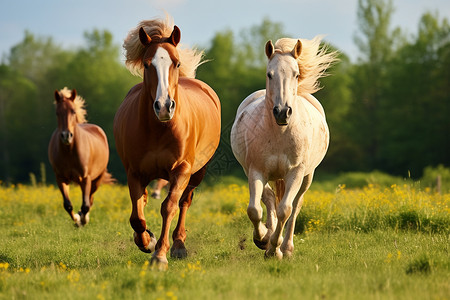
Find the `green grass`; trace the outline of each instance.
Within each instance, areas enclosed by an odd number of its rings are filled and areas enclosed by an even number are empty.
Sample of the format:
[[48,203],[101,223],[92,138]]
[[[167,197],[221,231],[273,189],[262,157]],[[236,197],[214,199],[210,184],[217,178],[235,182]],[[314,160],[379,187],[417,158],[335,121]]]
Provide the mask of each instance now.
[[[83,228],[75,228],[63,208],[60,194],[54,186],[32,188],[25,186],[0,188],[0,232],[2,239],[0,246],[0,299],[269,299],[448,299],[450,292],[450,280],[448,195],[437,196],[431,193],[412,197],[409,193],[381,189],[369,188],[365,190],[331,194],[312,193],[303,210],[311,222],[306,222],[303,231],[295,236],[295,251],[292,259],[279,261],[273,259],[265,260],[262,252],[252,242],[252,226],[245,213],[248,194],[246,187],[227,183],[211,187],[199,188],[187,218],[188,239],[186,245],[190,254],[186,260],[169,259],[169,270],[164,272],[153,270],[148,263],[150,255],[140,252],[132,241],[132,230],[128,222],[130,207],[127,188],[122,186],[104,186],[98,191],[91,215],[91,223]],[[350,225],[337,228],[319,225],[338,218],[344,219],[352,215],[362,220],[367,210],[351,205],[351,198],[356,203],[362,202],[357,197],[382,199],[393,197],[391,193],[406,199],[402,202],[394,201],[395,207],[376,206],[373,201],[367,201],[378,214],[398,215],[405,207],[423,216],[428,210],[437,214],[447,230],[425,230],[412,226],[375,226],[370,230],[357,230]],[[159,200],[151,199],[146,209],[147,224],[158,236],[160,231]],[[77,209],[81,200],[79,189],[73,186],[71,193],[74,205]],[[427,202],[425,206],[408,204],[407,197]],[[319,198],[331,197],[330,203],[319,208]],[[340,204],[344,209],[335,212],[331,208]]]

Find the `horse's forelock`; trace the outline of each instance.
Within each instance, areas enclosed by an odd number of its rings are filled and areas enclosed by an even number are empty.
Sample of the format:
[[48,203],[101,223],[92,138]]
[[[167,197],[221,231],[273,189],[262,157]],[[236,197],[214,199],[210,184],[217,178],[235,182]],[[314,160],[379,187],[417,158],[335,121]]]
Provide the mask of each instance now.
[[[163,42],[170,37],[174,28],[174,22],[172,17],[166,14],[166,18],[164,19],[145,20],[140,22],[137,27],[131,30],[125,40],[123,46],[125,52],[126,60],[125,62],[127,67],[132,74],[137,76],[142,77],[144,68],[142,60],[145,54],[147,48],[140,42],[139,35],[139,30],[141,26],[149,37],[154,38]],[[177,51],[178,51],[181,65],[180,70],[180,77],[185,77],[194,78],[198,66],[202,64],[203,52],[193,48],[186,48],[178,44]]]
[[[310,40],[304,39],[300,39],[302,46],[302,50],[299,57],[296,59],[300,70],[300,79],[298,83],[298,94],[313,94],[321,88],[318,80],[322,77],[327,76],[326,71],[333,63],[337,61],[337,51],[329,52],[327,46],[320,47],[323,36],[319,35]],[[297,43],[298,39],[282,38],[275,43],[275,53],[278,49],[281,53],[290,53]]]
[[[85,123],[87,122],[86,117],[87,111],[86,113],[85,106],[85,100],[79,95],[77,95],[74,100],[73,102],[75,107],[75,111],[77,119],[77,123]],[[59,90],[59,92],[63,97],[68,99],[71,98],[72,94],[72,90],[71,90],[66,87],[62,88],[64,89]]]

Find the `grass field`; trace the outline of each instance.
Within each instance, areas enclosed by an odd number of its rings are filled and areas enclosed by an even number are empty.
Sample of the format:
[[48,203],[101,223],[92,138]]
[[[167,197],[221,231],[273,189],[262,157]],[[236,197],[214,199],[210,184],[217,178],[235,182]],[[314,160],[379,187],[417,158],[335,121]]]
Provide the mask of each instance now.
[[[83,228],[75,228],[63,208],[61,195],[55,186],[18,186],[0,187],[0,299],[275,299],[450,299],[450,261],[449,257],[450,211],[450,193],[438,194],[428,189],[421,190],[409,184],[392,186],[385,188],[369,185],[361,189],[349,189],[342,185],[331,193],[315,188],[307,193],[305,203],[298,220],[294,256],[288,260],[264,259],[264,255],[252,242],[252,226],[246,215],[248,190],[245,184],[233,184],[227,181],[210,187],[206,186],[198,188],[187,220],[188,238],[186,244],[190,255],[184,260],[169,259],[169,270],[165,272],[153,270],[149,264],[149,255],[139,251],[132,241],[132,230],[128,222],[131,209],[127,188],[119,185],[101,187],[96,194],[90,224]],[[151,199],[146,209],[146,218],[150,229],[158,235],[160,230],[159,200]],[[81,200],[79,188],[73,186],[70,192],[74,205],[78,210]]]

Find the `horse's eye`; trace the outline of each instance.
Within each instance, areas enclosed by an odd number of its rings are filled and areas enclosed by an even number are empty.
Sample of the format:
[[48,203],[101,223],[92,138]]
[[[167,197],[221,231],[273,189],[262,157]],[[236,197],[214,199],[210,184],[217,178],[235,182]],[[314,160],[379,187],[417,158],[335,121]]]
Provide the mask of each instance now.
[[295,77],[297,79],[299,79],[299,74],[296,74]]
[[268,79],[272,79],[272,75],[269,71],[267,74]]
[[147,62],[144,63],[144,68],[147,69],[148,69],[149,66]]
[[72,115],[76,114],[75,110],[71,109],[71,113]]
[[178,62],[176,67],[179,68],[180,68],[181,65],[180,62]]

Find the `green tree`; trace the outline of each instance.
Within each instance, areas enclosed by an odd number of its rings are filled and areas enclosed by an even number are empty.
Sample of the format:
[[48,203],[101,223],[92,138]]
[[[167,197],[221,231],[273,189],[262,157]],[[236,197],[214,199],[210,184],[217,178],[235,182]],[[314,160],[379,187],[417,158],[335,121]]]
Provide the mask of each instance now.
[[51,111],[49,107],[48,97],[46,89],[48,70],[64,62],[67,57],[66,52],[53,42],[51,38],[36,37],[26,30],[23,40],[12,48],[6,59],[7,64],[3,64],[2,87],[3,122],[8,124],[2,129],[7,142],[3,145],[4,153],[8,153],[9,160],[14,166],[5,178],[6,180],[19,181],[27,181],[29,172],[35,173],[39,172],[41,162],[47,161],[47,145],[51,128],[48,124],[55,114],[50,115]]
[[355,37],[355,41],[361,52],[360,63],[353,68],[353,102],[347,119],[350,123],[348,135],[351,136],[359,149],[352,162],[353,166],[359,169],[376,169],[382,167],[379,149],[382,137],[380,127],[383,117],[380,113],[380,102],[383,101],[389,62],[393,52],[394,37],[399,34],[399,30],[391,31],[390,26],[391,17],[394,11],[392,0],[358,0],[358,7],[357,16],[359,32]]
[[386,172],[399,173],[410,170],[414,177],[419,177],[426,166],[442,163],[449,165],[450,140],[448,136],[450,129],[450,121],[448,117],[450,113],[450,28],[447,18],[441,20],[437,14],[425,13],[419,23],[417,36],[410,42],[406,44],[397,52],[390,65],[388,80],[389,84],[386,90],[386,100],[382,106],[383,115],[388,122],[382,123],[383,143],[380,149],[385,162]]
[[[352,92],[351,87],[353,83],[353,79],[351,76],[352,65],[347,55],[340,53],[339,58],[339,62],[334,65],[328,70],[329,76],[320,79],[323,88],[313,95],[320,101],[324,108],[326,115],[327,121],[330,131],[330,145],[327,154],[318,171],[324,170],[328,172],[342,171],[349,170],[353,164],[348,160],[357,156],[357,152],[354,144],[347,134],[349,122],[347,118],[352,104]],[[334,51],[339,50],[331,46],[329,51]]]
[[39,123],[35,113],[38,111],[37,94],[37,88],[34,83],[9,67],[5,65],[0,65],[0,181],[10,182],[18,180],[23,181],[28,180],[28,170],[35,165],[34,160],[39,154],[39,141],[37,137],[39,130]]

